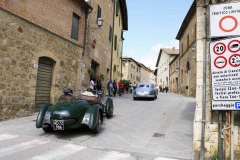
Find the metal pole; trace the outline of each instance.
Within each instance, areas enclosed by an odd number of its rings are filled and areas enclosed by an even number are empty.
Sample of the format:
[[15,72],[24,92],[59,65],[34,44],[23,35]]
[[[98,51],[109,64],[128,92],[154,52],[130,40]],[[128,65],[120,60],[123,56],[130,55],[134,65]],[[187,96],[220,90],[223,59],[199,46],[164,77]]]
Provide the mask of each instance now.
[[231,155],[231,160],[234,160],[234,111],[232,111],[231,114],[231,140],[230,144],[231,146],[230,145]]
[[218,132],[218,160],[222,160],[223,158],[223,139],[221,137],[223,126],[222,127],[223,123],[222,121],[223,119],[223,113],[222,112],[224,111],[219,111],[219,125],[218,129],[219,127]]
[[204,143],[205,139],[205,132],[206,116],[206,44],[206,32],[207,26],[206,20],[207,22],[207,16],[206,14],[207,10],[205,4],[205,0],[204,2],[204,6],[203,6],[205,10],[204,16],[203,31],[203,47],[204,45],[203,54],[203,80],[202,97],[202,123],[201,140],[200,156],[200,160],[204,160],[205,158],[205,147]]
[[112,31],[112,39],[111,54],[110,69],[110,80],[112,80],[112,74],[113,60],[113,47],[115,39],[114,40],[115,30],[115,15],[116,1],[114,0],[113,3],[114,1],[113,8],[114,6],[113,11],[113,19],[112,24],[113,22],[112,26],[113,24]]

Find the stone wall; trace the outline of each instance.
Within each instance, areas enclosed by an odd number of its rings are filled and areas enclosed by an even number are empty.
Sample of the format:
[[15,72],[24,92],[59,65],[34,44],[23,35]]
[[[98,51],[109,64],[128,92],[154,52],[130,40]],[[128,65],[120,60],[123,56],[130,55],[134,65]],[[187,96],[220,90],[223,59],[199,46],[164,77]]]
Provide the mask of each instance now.
[[11,118],[24,116],[32,114],[34,110],[37,72],[38,72],[37,67],[34,67],[38,62],[39,57],[48,57],[55,61],[51,91],[51,102],[53,103],[59,97],[62,92],[62,90],[70,84],[73,89],[81,89],[82,73],[79,67],[83,62],[81,57],[83,50],[78,44],[63,38],[45,29],[12,14],[0,8],[0,52],[1,56],[0,63],[1,64],[0,71],[0,120]]
[[71,40],[72,21],[73,13],[79,16],[80,17],[78,38],[79,37],[78,41],[73,40],[83,46],[85,21],[85,13],[86,11],[80,4],[77,0],[57,0],[59,1],[52,0],[48,1],[30,0],[7,0],[2,2],[1,7],[19,16],[24,18],[33,23],[43,27],[50,31],[70,40]]
[[[179,93],[186,95],[186,96],[195,97],[196,93],[196,49],[194,50],[191,49],[196,47],[196,15],[194,14],[186,28],[181,38],[180,39],[180,47],[179,66]],[[189,63],[189,69],[187,66],[188,64],[186,63]]]

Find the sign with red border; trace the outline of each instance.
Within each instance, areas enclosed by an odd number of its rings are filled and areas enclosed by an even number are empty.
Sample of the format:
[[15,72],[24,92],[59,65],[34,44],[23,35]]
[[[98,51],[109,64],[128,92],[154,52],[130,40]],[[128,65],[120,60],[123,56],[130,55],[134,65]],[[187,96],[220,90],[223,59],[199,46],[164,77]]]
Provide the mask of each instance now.
[[[233,32],[238,26],[238,20],[233,16],[225,16],[221,18],[219,22],[219,28],[224,32]],[[226,25],[224,26],[223,24],[225,23],[223,22],[228,23],[229,21],[233,21],[233,25],[232,26]]]
[[240,54],[234,54],[230,56],[229,60],[229,64],[233,67],[239,67],[240,65]]
[[224,39],[210,43],[209,50],[210,48],[211,69],[212,103],[212,110],[240,110],[240,37],[233,37],[235,38]]
[[221,37],[234,36],[240,35],[240,11],[239,13],[240,6],[240,2],[236,2],[232,3],[224,3],[220,4],[210,5],[210,37]]
[[234,53],[239,51],[240,49],[240,41],[235,39],[235,40],[230,41],[228,44],[228,49],[229,51]]
[[227,59],[223,56],[217,56],[219,57],[215,58],[214,62],[214,66],[219,69],[220,69],[224,68],[227,64]]
[[213,48],[213,52],[218,55],[219,55],[223,54],[226,50],[226,45],[224,43],[218,42],[220,43],[216,43]]

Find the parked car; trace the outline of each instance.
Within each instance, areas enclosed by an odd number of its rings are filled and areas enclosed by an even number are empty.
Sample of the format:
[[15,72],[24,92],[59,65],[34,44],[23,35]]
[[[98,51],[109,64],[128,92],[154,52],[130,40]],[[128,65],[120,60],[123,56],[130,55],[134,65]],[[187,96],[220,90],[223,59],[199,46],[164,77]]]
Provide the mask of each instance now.
[[153,83],[149,82],[141,82],[143,83],[138,83],[136,88],[133,92],[133,99],[135,100],[139,98],[147,98],[156,99],[158,94],[156,89],[155,88]]
[[157,85],[156,84],[155,89],[158,96],[159,89],[159,86]]
[[[113,100],[109,97],[107,98],[105,103],[103,104],[101,99],[99,95],[95,95],[91,92],[87,91],[83,93],[79,91],[64,90],[64,95],[62,95],[57,103],[53,105],[51,104],[46,104],[42,106],[37,117],[36,124],[36,128],[42,128],[46,132],[54,130],[60,130],[80,128],[82,126],[87,126],[95,133],[99,133],[101,124],[103,120],[104,114],[108,118],[113,117]],[[97,92],[100,93],[102,92]]]

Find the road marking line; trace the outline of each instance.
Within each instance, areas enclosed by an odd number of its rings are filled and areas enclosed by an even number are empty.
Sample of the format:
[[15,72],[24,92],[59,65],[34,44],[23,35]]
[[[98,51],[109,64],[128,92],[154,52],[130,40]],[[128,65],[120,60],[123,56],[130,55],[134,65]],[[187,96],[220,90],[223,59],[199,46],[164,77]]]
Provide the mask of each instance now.
[[86,147],[78,145],[70,144],[66,144],[68,145],[65,145],[49,151],[43,154],[41,154],[37,156],[35,156],[29,159],[30,160],[56,160],[63,159],[68,156],[82,150],[86,148]]
[[5,134],[1,134],[0,137],[0,141],[2,141],[16,138],[19,136],[17,135],[11,135]]
[[28,149],[32,147],[35,147],[37,145],[41,145],[45,144],[49,142],[49,140],[46,140],[41,139],[37,140],[33,140],[25,142],[18,144],[8,147],[7,147],[0,149],[0,157],[2,157],[13,154],[14,153],[22,151],[26,149]]
[[99,160],[118,160],[126,158],[130,158],[131,157],[129,153],[123,153],[112,151],[110,152],[108,152],[105,156],[100,158]]
[[154,159],[155,160],[179,160],[177,159],[167,158],[159,157]]

